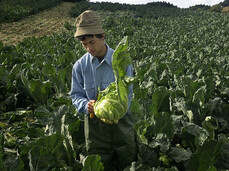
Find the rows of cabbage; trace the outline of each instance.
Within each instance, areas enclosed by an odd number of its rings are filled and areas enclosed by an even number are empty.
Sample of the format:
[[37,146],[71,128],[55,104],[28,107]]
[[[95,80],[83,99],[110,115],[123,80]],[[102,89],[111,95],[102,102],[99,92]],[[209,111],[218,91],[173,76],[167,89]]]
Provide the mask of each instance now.
[[[107,16],[101,19],[106,33],[106,41],[113,49],[125,35],[129,37],[129,51],[133,60],[134,72],[137,80],[134,84],[134,95],[131,108],[139,143],[139,153],[138,160],[129,167],[137,169],[161,169],[170,168],[174,170],[189,170],[229,169],[228,153],[229,149],[228,130],[229,93],[228,86],[229,75],[228,32],[229,21],[227,15],[198,12],[183,11],[185,17],[175,15],[177,9],[174,9],[173,17],[141,18],[134,18],[131,12],[107,12],[98,11],[98,16]],[[91,166],[102,169],[98,156],[86,156],[83,132],[83,120],[72,105],[69,96],[72,64],[85,52],[79,43],[72,37],[74,30],[70,27],[64,33],[47,37],[27,39],[16,46],[7,46],[0,44],[1,55],[0,60],[0,127],[1,131],[0,140],[0,162],[1,170],[13,170],[70,169],[79,170]]]
[[[139,137],[143,145],[142,158],[141,162],[151,167],[163,166],[168,167],[174,166],[179,170],[187,170],[228,169],[228,149],[229,95],[229,53],[228,49],[229,45],[228,28],[228,16],[224,15],[199,15],[195,16],[174,18],[165,18],[161,20],[149,20],[144,22],[150,23],[134,29],[135,30],[142,29],[133,34],[137,37],[131,47],[132,56],[136,56],[135,61],[136,75],[138,75],[139,81],[135,86],[132,112],[137,116],[137,122],[135,126]],[[147,156],[145,149],[149,150]]]
[[21,19],[25,18],[29,16],[37,13],[44,10],[49,9],[53,7],[62,2],[61,0],[48,0],[50,1],[42,0],[16,0],[18,1],[10,0],[1,0],[0,3],[0,23],[7,22],[12,22],[17,21]]

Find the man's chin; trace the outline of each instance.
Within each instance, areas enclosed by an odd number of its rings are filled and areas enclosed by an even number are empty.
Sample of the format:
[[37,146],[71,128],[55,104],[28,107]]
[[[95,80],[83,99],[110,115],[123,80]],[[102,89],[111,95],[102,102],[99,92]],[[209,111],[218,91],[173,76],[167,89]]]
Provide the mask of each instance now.
[[96,56],[96,51],[92,51],[94,52],[89,52],[92,56]]

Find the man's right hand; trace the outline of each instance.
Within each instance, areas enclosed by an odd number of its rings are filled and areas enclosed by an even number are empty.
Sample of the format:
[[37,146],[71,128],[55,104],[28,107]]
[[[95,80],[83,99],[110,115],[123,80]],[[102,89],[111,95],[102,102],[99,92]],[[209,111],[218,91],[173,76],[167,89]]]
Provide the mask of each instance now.
[[87,109],[90,115],[92,112],[94,115],[94,104],[96,101],[95,100],[91,100],[88,102]]

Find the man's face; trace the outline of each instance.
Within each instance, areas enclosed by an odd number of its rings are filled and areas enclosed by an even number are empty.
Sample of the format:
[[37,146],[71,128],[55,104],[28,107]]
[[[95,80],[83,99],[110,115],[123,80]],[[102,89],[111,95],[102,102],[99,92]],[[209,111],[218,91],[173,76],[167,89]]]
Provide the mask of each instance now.
[[105,56],[106,52],[106,47],[104,43],[104,35],[102,38],[98,38],[95,36],[91,37],[86,37],[86,39],[82,41],[80,41],[80,42],[86,50],[88,52],[93,56],[98,57],[104,58],[103,57]]

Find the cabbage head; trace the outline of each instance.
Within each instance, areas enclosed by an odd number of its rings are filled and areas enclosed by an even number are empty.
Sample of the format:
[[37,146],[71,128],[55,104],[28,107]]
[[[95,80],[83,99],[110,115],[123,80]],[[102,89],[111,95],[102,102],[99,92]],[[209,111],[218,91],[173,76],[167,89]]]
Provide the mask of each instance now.
[[118,123],[118,120],[122,118],[126,113],[128,108],[128,96],[129,92],[128,88],[133,81],[133,78],[126,76],[126,70],[127,66],[131,64],[131,58],[128,52],[127,51],[128,44],[127,37],[124,37],[118,45],[115,50],[112,57],[112,67],[114,72],[115,78],[115,82],[111,83],[105,90],[99,92],[97,100],[94,106],[95,115],[99,118],[106,123]]

